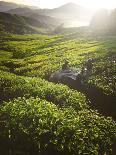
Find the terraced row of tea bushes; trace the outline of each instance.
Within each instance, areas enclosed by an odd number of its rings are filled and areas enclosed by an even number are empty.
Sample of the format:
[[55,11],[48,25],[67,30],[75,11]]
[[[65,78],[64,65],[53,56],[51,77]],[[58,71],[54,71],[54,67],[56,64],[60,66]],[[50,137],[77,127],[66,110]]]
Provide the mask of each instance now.
[[100,53],[102,53],[101,59],[100,57],[94,64],[94,68],[90,78],[89,79],[89,83],[94,85],[103,91],[105,94],[110,95],[116,96],[116,75],[115,77],[116,73],[116,53],[113,49],[113,51],[109,49],[105,48],[105,51]]
[[35,53],[39,53],[39,48],[44,48],[48,44],[54,41],[55,40],[59,39],[59,37],[55,36],[36,35],[22,35],[24,36],[16,35],[12,35],[8,36],[0,37],[1,42],[0,43],[0,69],[6,71],[10,70],[12,72],[16,68],[26,65],[25,59],[24,61],[23,58],[31,55],[35,55]]
[[[92,72],[91,81],[94,76],[98,80],[97,74],[99,76],[100,80],[103,75],[110,73],[104,87],[109,82],[108,79],[114,76],[115,66],[104,60],[109,54],[109,50],[111,48],[115,49],[114,43],[110,45],[110,41],[105,42],[86,40],[71,40],[71,38],[67,41],[62,40],[61,35],[57,38],[56,36],[48,37],[43,36],[43,41],[41,36],[20,36],[7,37],[7,42],[3,39],[0,47],[3,51],[1,55],[4,58],[0,60],[0,97],[1,101],[0,110],[0,151],[3,154],[37,155],[37,154],[44,155],[49,154],[64,155],[82,155],[86,154],[91,155],[105,154],[107,153],[112,155],[111,151],[112,145],[116,138],[116,123],[110,118],[106,118],[102,116],[88,106],[85,96],[80,93],[60,84],[54,84],[44,80],[46,74],[50,75],[52,71],[60,68],[65,58],[71,60],[71,66],[79,67],[83,64],[85,60],[92,57],[96,60]],[[100,81],[98,83],[92,82],[95,86],[99,87]],[[96,73],[98,66],[100,66],[100,73]],[[107,63],[108,70],[104,69]],[[15,59],[13,58],[13,54],[15,54]],[[22,77],[15,74],[23,75]],[[114,67],[112,71],[111,66]],[[113,88],[111,86],[107,89]],[[24,52],[22,51],[24,46]],[[18,57],[19,53],[21,57]],[[41,44],[41,39],[42,41],[42,47]],[[108,50],[105,51],[106,47]]]
[[27,40],[29,39],[22,41],[24,40],[20,41],[12,41],[10,40],[6,42],[5,41],[0,44],[0,49],[3,50],[10,52],[14,53],[13,54],[13,58],[17,58],[18,59],[26,57],[33,55],[38,52],[39,52],[38,49],[40,48],[44,48],[48,43],[53,41],[56,40],[56,37],[46,37],[48,36],[44,37],[43,35],[43,39],[40,35],[40,38],[37,40]]
[[[96,49],[100,47],[99,42],[92,41],[78,40],[61,41],[61,36],[57,37],[49,37],[45,39],[43,35],[43,39],[41,39],[41,35],[39,40],[32,39],[34,40],[29,41],[27,37],[27,42],[26,40],[22,41],[14,41],[2,42],[1,47],[3,49],[7,51],[12,54],[13,59],[9,59],[4,60],[3,63],[5,62],[5,65],[13,67],[13,69],[16,74],[30,76],[35,76],[45,78],[49,76],[54,71],[61,67],[61,66],[63,62],[66,58],[70,60],[72,66],[77,66],[81,63],[83,62],[83,58],[82,54],[87,54],[90,45],[91,49],[90,56],[91,54]],[[18,58],[14,60],[14,56],[14,55],[18,55],[15,58]],[[50,41],[45,41],[48,39]],[[6,65],[6,60],[8,62]]]
[[91,50],[90,52],[89,50],[89,57],[88,55],[85,60],[85,57],[81,55],[88,54],[88,47],[87,49],[89,43],[85,43],[85,47],[84,44],[82,41],[71,40],[69,41],[65,41],[58,44],[43,48],[44,49],[39,49],[39,51],[36,56],[29,57],[24,59],[25,63],[22,67],[16,68],[14,72],[20,75],[33,76],[45,78],[50,76],[50,74],[61,67],[65,59],[68,59],[70,62],[71,66],[76,67],[80,67],[80,65],[92,55],[93,55],[94,51],[99,48],[99,46],[95,44],[96,45],[92,45]]
[[16,75],[1,71],[0,76],[0,82],[1,94],[0,92],[1,97],[0,97],[2,100],[15,98],[15,97],[27,95],[28,96],[37,96],[43,99],[45,99],[59,105],[60,106],[71,106],[77,110],[83,109],[84,108],[88,108],[87,103],[86,105],[86,100],[85,96],[80,93],[76,91],[72,90],[66,86],[59,84],[55,84],[51,83],[39,78],[32,78],[20,76],[16,76]]
[[27,154],[32,155],[31,154],[35,155],[40,154],[57,154],[64,155],[62,154],[75,155],[82,155],[86,154],[90,155],[95,155],[108,153],[110,155],[112,154],[112,145],[116,136],[116,123],[109,118],[105,119],[102,115],[101,117],[96,111],[84,109],[77,112],[72,108],[59,108],[54,104],[38,98],[32,98],[27,99],[24,97],[22,97],[9,102],[5,102],[0,109],[0,145],[0,151],[3,153],[12,154],[16,154],[17,151],[19,155]]
[[[76,68],[81,68],[85,61],[90,58],[94,59],[94,63],[93,64],[94,68],[91,75],[88,80],[89,82],[87,83],[90,83],[96,87],[100,88],[105,94],[110,95],[115,95],[115,84],[116,60],[115,55],[116,55],[115,51],[111,52],[110,48],[111,48],[107,42],[100,43],[96,42],[92,43],[93,42],[89,42],[84,44],[84,41],[76,41],[72,40],[74,41],[63,42],[58,45],[55,45],[51,47],[42,49],[39,56],[38,55],[36,56],[30,57],[26,59],[25,60],[26,64],[21,67],[15,69],[15,73],[18,74],[29,76],[35,76],[43,78],[49,78],[52,72],[56,71],[57,70],[62,66],[64,59],[66,59],[70,60],[71,67],[72,66]],[[106,45],[108,44],[108,48]]]
[[[33,36],[28,35],[24,35],[21,40],[21,36],[15,36],[9,37],[7,42],[4,41],[0,44],[3,49],[2,53],[6,52],[5,57],[3,53],[2,56],[4,59],[3,58],[0,69],[6,71],[10,71],[15,73],[15,74],[27,76],[32,77],[39,77],[47,79],[50,77],[51,73],[55,71],[61,67],[65,59],[69,59],[71,66],[77,68],[81,68],[81,67],[87,59],[92,58],[95,60],[94,64],[94,68],[92,72],[92,74],[89,78],[87,82],[92,84],[101,89],[106,94],[115,94],[115,65],[116,67],[115,58],[115,48],[116,50],[115,42],[115,38],[111,38],[111,40],[107,38],[99,39],[72,39],[71,37],[67,40],[63,40],[63,36],[53,36],[31,35]],[[12,58],[15,53],[17,59]],[[7,54],[11,54],[8,59],[6,55]],[[18,38],[18,41],[14,40]],[[113,58],[113,61],[109,60]]]
[[0,38],[1,42],[10,41],[17,41],[21,42],[22,41],[29,41],[36,40],[34,41],[41,40],[48,40],[48,41],[52,39],[55,40],[53,39],[57,39],[60,37],[56,35],[51,36],[49,35],[50,36],[46,35],[34,34],[29,35],[29,34],[22,35],[10,34],[9,35],[7,34],[8,35],[4,35],[2,36],[1,34]]

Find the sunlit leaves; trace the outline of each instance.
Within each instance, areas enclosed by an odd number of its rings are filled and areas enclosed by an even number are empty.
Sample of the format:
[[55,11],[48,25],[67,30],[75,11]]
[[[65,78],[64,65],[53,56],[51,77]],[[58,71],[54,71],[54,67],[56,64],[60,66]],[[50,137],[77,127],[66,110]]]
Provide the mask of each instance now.
[[[5,102],[1,108],[0,113],[2,120],[6,125],[6,131],[11,131],[2,137],[8,139],[7,135],[11,134],[10,135],[11,146],[15,144],[15,146],[20,145],[20,149],[22,149],[24,145],[17,143],[22,135],[22,141],[24,140],[25,142],[24,146],[26,147],[31,144],[35,143],[35,148],[41,152],[47,150],[51,145],[53,150],[62,151],[73,154],[90,154],[97,155],[101,147],[103,152],[110,150],[112,142],[116,136],[116,126],[115,122],[113,122],[111,118],[105,118],[102,116],[100,116],[96,111],[84,109],[78,112],[75,111],[72,107],[68,108],[59,108],[54,104],[38,98],[32,98],[27,99],[23,97],[10,102]],[[28,137],[27,139],[23,140],[23,137]],[[7,118],[3,116],[7,116]]]

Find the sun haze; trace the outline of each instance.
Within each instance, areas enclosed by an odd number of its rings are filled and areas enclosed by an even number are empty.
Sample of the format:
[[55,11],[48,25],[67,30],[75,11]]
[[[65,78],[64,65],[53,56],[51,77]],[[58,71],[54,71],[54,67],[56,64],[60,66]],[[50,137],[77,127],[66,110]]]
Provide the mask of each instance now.
[[116,6],[116,0],[3,0],[9,2],[13,2],[23,4],[37,6],[43,8],[52,8],[59,7],[59,6],[64,4],[66,3],[73,2],[77,4],[81,5],[85,7],[93,9],[108,8],[115,8]]

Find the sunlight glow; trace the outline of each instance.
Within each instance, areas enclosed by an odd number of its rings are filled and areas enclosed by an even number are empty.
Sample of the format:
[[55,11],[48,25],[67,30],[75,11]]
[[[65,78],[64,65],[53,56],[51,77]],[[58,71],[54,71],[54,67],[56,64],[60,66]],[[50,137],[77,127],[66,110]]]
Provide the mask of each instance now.
[[29,5],[37,6],[43,8],[51,8],[58,7],[66,3],[73,2],[79,5],[81,5],[87,8],[95,9],[106,8],[110,9],[112,8],[116,8],[116,0],[5,0],[3,1],[12,2],[19,3]]
[[109,9],[114,8],[116,7],[116,0],[81,0],[80,3],[82,5],[88,8],[96,9],[105,8]]

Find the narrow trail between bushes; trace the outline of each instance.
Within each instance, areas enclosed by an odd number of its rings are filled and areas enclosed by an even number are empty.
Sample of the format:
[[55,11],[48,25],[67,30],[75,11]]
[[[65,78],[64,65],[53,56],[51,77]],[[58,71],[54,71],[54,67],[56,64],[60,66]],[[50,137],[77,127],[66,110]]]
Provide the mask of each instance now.
[[107,95],[102,92],[103,91],[99,89],[94,86],[88,85],[82,85],[78,87],[71,87],[74,89],[82,93],[86,96],[88,101],[89,101],[88,104],[93,108],[97,110],[99,110],[97,111],[105,116],[109,116],[112,117],[116,122],[116,97],[112,95]]

